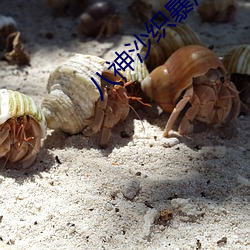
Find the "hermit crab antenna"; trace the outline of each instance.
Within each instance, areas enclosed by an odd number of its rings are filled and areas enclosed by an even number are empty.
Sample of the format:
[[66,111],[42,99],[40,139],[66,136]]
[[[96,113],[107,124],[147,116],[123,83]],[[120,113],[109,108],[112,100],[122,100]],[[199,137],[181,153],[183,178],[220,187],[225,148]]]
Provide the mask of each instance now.
[[144,134],[145,132],[145,128],[141,118],[134,108],[130,105],[128,103],[129,106],[134,112],[140,121],[143,128]]

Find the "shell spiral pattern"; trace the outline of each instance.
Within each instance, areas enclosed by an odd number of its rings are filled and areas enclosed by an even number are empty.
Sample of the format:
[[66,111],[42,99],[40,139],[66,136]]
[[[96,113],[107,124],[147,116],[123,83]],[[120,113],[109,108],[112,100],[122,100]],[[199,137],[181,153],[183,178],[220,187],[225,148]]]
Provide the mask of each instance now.
[[242,111],[246,111],[249,112],[250,110],[250,44],[245,44],[247,45],[241,45],[233,47],[226,52],[223,59],[223,63],[229,72],[232,73],[231,78],[240,93],[240,98],[242,102],[242,106],[241,107]]
[[[175,51],[184,46],[189,45],[201,45],[202,43],[198,35],[189,27],[183,24],[178,24],[174,27],[169,26],[165,27],[165,37],[164,39],[163,29],[159,31],[159,33],[154,39],[152,34],[150,34],[149,38],[151,42],[151,46],[149,54],[145,61],[147,67],[150,72],[157,67],[163,64]],[[145,58],[147,53],[148,47],[148,42],[146,43],[147,47],[142,48],[140,53],[143,59]],[[158,43],[158,41],[160,34],[161,37]]]
[[230,49],[229,50],[225,55],[223,59],[223,63],[227,69],[230,73],[234,73],[245,74],[250,75],[250,45],[239,45],[241,46],[236,46]]
[[42,105],[42,109],[45,115],[49,128],[63,131],[70,134],[76,134],[82,132],[85,127],[89,125],[91,121],[89,119],[94,116],[95,103],[100,98],[100,93],[91,78],[95,80],[97,84],[101,87],[101,82],[100,78],[95,72],[99,72],[101,75],[103,71],[107,70],[104,65],[106,62],[105,60],[95,56],[76,54],[53,71],[49,77],[47,87],[48,93],[43,100]]

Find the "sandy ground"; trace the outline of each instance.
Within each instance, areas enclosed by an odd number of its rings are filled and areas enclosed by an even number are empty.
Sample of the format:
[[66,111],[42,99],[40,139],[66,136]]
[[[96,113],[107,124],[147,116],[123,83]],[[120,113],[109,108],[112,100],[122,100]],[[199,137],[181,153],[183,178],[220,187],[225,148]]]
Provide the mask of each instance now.
[[[142,123],[132,111],[125,121],[114,128],[108,149],[102,150],[98,148],[99,135],[87,139],[81,135],[69,136],[63,133],[48,131],[48,135],[33,167],[27,171],[8,170],[0,174],[0,249],[147,249],[250,249],[250,114],[240,115],[234,130],[234,136],[229,139],[218,130],[208,127],[199,130],[201,123],[195,123],[197,132],[189,137],[163,139],[161,135],[169,114],[158,115],[154,108],[143,108],[138,110]],[[122,13],[123,25],[121,32],[111,38],[99,42],[94,39],[78,35],[76,29],[77,19],[71,17],[53,18],[48,7],[40,0],[18,0],[14,1],[0,0],[0,14],[12,16],[17,22],[27,49],[31,56],[31,67],[19,67],[0,61],[1,87],[20,91],[33,97],[40,103],[46,92],[46,85],[49,74],[63,61],[76,53],[91,54],[103,57],[108,60],[115,59],[115,51],[123,52],[125,43],[134,41],[133,34],[145,33],[145,27],[136,23],[129,15],[125,7],[132,1],[123,1],[118,7]],[[226,45],[250,42],[249,23],[250,8],[249,1],[242,1],[234,21],[224,24],[201,23],[196,11],[190,13],[185,23],[189,25],[199,34],[206,45],[214,45],[216,50],[221,50]],[[129,134],[131,138],[120,138],[122,130]],[[48,31],[54,34],[53,39],[47,39],[45,35]],[[132,200],[124,198],[133,194],[137,196]],[[56,161],[57,156],[60,162]]]

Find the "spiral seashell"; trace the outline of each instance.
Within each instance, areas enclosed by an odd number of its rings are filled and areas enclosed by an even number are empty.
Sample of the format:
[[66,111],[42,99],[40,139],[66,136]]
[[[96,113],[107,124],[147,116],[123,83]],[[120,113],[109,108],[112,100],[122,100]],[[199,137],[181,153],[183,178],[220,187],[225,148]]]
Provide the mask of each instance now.
[[101,82],[100,78],[96,73],[102,74],[102,72],[108,69],[104,66],[106,62],[105,60],[95,56],[77,54],[72,57],[54,70],[49,77],[47,87],[48,95],[45,96],[42,103],[42,109],[45,115],[47,122],[49,128],[63,131],[70,134],[76,134],[82,132],[85,127],[90,125],[91,121],[87,119],[93,118],[94,114],[95,104],[100,97],[100,93],[91,78],[92,77],[101,88]]
[[219,0],[221,1],[215,0],[203,0],[199,5],[197,9],[202,21],[207,22],[227,22],[231,21],[234,17],[237,9],[237,5],[236,0]]
[[250,45],[241,45],[233,47],[226,52],[223,58],[223,63],[229,72],[232,73],[246,74],[250,75]]
[[188,132],[191,126],[190,122],[195,118],[200,121],[210,124],[215,124],[219,126],[235,120],[239,112],[240,105],[238,93],[234,85],[230,80],[226,70],[224,66],[214,52],[202,46],[196,45],[189,45],[181,48],[174,52],[166,62],[152,71],[141,83],[142,90],[164,110],[168,112],[172,112],[164,132],[164,136],[168,136],[168,134],[175,122],[179,114],[188,102],[191,104],[184,117],[178,131],[182,134]]
[[[191,44],[201,45],[202,43],[198,35],[189,27],[183,24],[178,24],[174,27],[169,26],[165,27],[165,38],[163,38],[163,27],[159,32],[159,33],[154,39],[151,33],[149,37],[151,41],[151,46],[149,54],[145,62],[149,71],[150,72],[157,67],[163,64],[170,56],[173,53],[180,48],[187,45],[193,45]],[[140,53],[142,58],[145,58],[148,48],[148,42],[146,43],[147,47],[142,48]],[[157,41],[160,35],[162,35],[158,43]]]
[[243,103],[242,108],[243,111],[249,111],[250,109],[250,45],[248,44],[244,45],[235,46],[228,50],[225,54],[223,58],[223,63],[227,70],[231,73],[232,73],[231,77],[237,88],[240,93],[240,98]]
[[15,91],[4,89],[0,89],[0,157],[6,157],[6,162],[17,163],[25,168],[30,166],[34,161],[36,159],[36,155],[41,145],[41,139],[46,136],[46,123],[45,118],[41,109],[37,106],[32,98],[28,96]]
[[138,82],[140,83],[149,73],[146,66],[145,62],[141,62],[136,53],[132,53],[134,54],[130,54],[131,57],[133,61],[131,64],[131,66],[133,69],[133,70],[129,67],[126,68],[124,72],[120,72],[122,73],[124,77],[126,77],[127,82],[133,81],[134,82]]
[[[71,135],[83,132],[83,136],[90,136],[101,131],[100,147],[105,148],[109,140],[111,133],[111,129],[118,123],[126,118],[130,110],[129,99],[136,100],[144,105],[140,97],[132,97],[128,96],[126,87],[134,82],[126,82],[127,80],[114,71],[112,66],[109,71],[105,66],[107,60],[94,56],[77,54],[71,58],[53,71],[49,78],[47,87],[48,93],[44,98],[42,102],[42,109],[45,115],[49,128],[63,131]],[[128,74],[127,76],[130,80],[139,78],[135,75]],[[103,99],[100,96],[100,89],[102,91]]]

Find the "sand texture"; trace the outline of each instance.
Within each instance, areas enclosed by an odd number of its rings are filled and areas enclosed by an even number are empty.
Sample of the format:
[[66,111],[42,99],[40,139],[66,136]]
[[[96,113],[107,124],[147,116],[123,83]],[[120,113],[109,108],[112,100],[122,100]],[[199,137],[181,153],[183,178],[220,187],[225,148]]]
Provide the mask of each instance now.
[[[188,137],[161,138],[169,114],[165,113],[159,115],[155,104],[152,108],[138,106],[137,111],[141,121],[132,110],[126,120],[114,127],[108,148],[100,150],[98,146],[100,134],[87,138],[80,135],[70,136],[64,133],[48,130],[48,134],[33,166],[27,170],[7,170],[0,173],[0,249],[40,250],[117,249],[145,250],[162,249],[211,249],[246,250],[250,248],[250,113],[244,113],[239,116],[235,124],[224,130],[214,128],[194,121],[195,131]],[[133,43],[135,34],[146,33],[145,26],[136,22],[130,15],[126,8],[132,1],[113,1],[121,14],[123,25],[121,31],[110,38],[99,41],[90,37],[80,36],[77,31],[78,19],[70,16],[53,18],[49,8],[42,0],[0,0],[0,14],[14,17],[21,33],[24,44],[31,57],[31,66],[19,67],[0,60],[0,87],[19,91],[34,97],[39,105],[47,91],[46,87],[49,74],[62,62],[77,53],[96,55],[110,61],[116,58],[115,51],[123,52],[125,43]],[[238,1],[239,5],[235,19],[228,23],[202,23],[196,10],[190,12],[185,22],[198,33],[206,46],[213,45],[223,56],[223,49],[233,44],[250,43],[250,1]],[[127,133],[129,138],[121,138],[123,131]],[[52,33],[53,37],[49,39],[48,33]]]

